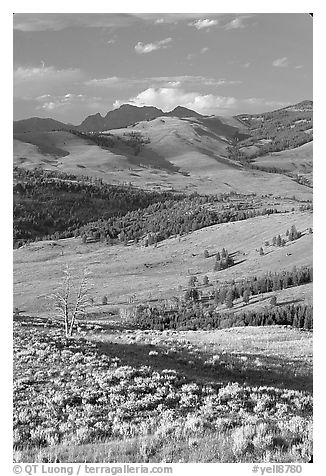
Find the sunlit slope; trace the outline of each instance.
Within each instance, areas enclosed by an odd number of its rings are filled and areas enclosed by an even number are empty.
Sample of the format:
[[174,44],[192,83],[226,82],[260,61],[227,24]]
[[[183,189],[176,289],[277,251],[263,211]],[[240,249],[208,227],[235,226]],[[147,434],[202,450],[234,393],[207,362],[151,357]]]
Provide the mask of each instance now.
[[109,132],[115,135],[123,136],[132,133],[140,133],[144,138],[149,140],[149,143],[144,145],[140,155],[146,150],[151,150],[156,154],[167,159],[185,172],[190,172],[195,171],[199,174],[203,173],[208,170],[226,169],[239,166],[233,162],[226,159],[226,149],[229,145],[228,138],[213,132],[199,120],[189,118],[185,119],[181,119],[174,117],[161,117],[150,121],[144,121],[130,127],[107,132]]
[[234,191],[273,194],[279,196],[294,196],[304,199],[312,199],[312,190],[295,182],[290,178],[283,175],[254,170],[245,170],[242,165],[227,158],[227,148],[236,131],[240,134],[244,131],[236,128],[237,120],[226,119],[224,124],[221,118],[192,118],[160,117],[150,121],[144,121],[124,129],[111,130],[107,132],[124,139],[134,132],[141,135],[145,142],[137,153],[132,148],[124,147],[121,141],[111,148],[102,148],[89,140],[64,131],[14,134],[14,164],[29,168],[38,166],[50,170],[55,170],[100,178],[109,183],[117,184],[130,182],[136,186],[148,189],[173,189],[191,192],[208,193],[216,193]]
[[28,167],[42,166],[45,169],[55,169],[63,172],[82,173],[92,175],[92,173],[99,174],[103,174],[123,168],[129,168],[128,159],[123,155],[112,152],[101,148],[95,144],[82,138],[76,136],[70,132],[56,131],[49,132],[14,134],[14,164],[21,166]]
[[[209,118],[202,120],[191,118],[184,119],[161,117],[154,120],[141,122],[131,127],[106,132],[122,137],[133,132],[141,135],[150,142],[144,145],[140,155],[151,152],[159,157],[163,157],[177,167],[186,175],[180,185],[180,178],[177,173],[168,179],[169,183],[177,188],[190,188],[191,184],[199,190],[227,192],[233,190],[241,192],[268,193],[284,196],[295,196],[303,198],[312,198],[311,190],[294,182],[291,178],[278,174],[272,174],[261,171],[245,169],[242,165],[227,158],[227,148],[236,128],[237,120],[233,118],[226,119],[225,125],[220,118]],[[240,134],[244,130],[240,128]]]
[[312,173],[313,163],[313,143],[312,141],[303,145],[293,149],[276,152],[254,159],[253,163],[262,167],[268,168],[273,167],[291,172],[306,173]]
[[[180,242],[177,238],[163,241],[155,247],[142,248],[135,245],[128,247],[121,245],[109,246],[99,243],[84,245],[79,238],[59,240],[55,246],[52,242],[39,242],[26,245],[14,251],[14,304],[28,313],[42,313],[52,309],[49,297],[59,283],[66,263],[78,276],[86,266],[92,274],[93,290],[97,310],[101,311],[102,296],[106,295],[110,303],[121,305],[127,304],[130,296],[136,294],[138,303],[145,299],[168,297],[180,294],[179,286],[186,290],[190,275],[195,274],[201,283],[205,274],[211,282],[245,278],[254,275],[260,276],[269,271],[278,272],[312,264],[312,245],[313,235],[307,232],[312,225],[312,213],[297,212],[258,217],[242,221],[211,226],[182,237]],[[302,234],[301,238],[282,247],[265,246],[266,241],[271,242],[273,237],[281,233],[282,237],[293,224]],[[236,265],[220,272],[214,272],[215,253],[224,247],[235,256]],[[258,250],[262,246],[266,253],[261,257]],[[204,250],[209,252],[210,258],[204,258]]]

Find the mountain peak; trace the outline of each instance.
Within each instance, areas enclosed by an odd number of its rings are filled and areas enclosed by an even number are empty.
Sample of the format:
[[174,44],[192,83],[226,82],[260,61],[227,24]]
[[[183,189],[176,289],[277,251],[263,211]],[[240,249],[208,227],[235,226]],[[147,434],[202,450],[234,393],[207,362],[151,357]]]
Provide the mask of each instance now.
[[[120,104],[119,108],[115,109],[116,110],[125,110],[138,108],[137,106],[130,104],[126,103],[121,105]],[[109,111],[108,114],[111,112],[113,111]]]
[[165,115],[179,117],[179,118],[190,117],[204,117],[204,116],[192,110],[182,106],[176,106],[173,110],[165,114]]

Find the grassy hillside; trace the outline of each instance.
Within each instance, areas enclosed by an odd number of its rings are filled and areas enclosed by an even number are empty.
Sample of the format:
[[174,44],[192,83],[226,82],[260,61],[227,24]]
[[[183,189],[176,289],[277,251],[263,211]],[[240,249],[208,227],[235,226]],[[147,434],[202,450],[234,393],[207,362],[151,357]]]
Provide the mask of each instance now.
[[62,173],[37,170],[30,170],[14,167],[14,187],[13,191],[14,205],[14,245],[18,246],[26,241],[45,238],[60,238],[72,236],[82,226],[94,220],[107,220],[111,218],[125,215],[128,211],[146,208],[153,203],[171,201],[175,203],[184,197],[170,193],[147,192],[128,186],[115,186],[104,183],[100,180],[92,180],[88,176],[78,180],[76,176]]
[[[288,149],[292,149],[311,141],[313,134],[313,106],[312,101],[304,101],[298,104],[277,110],[261,114],[254,114],[250,115],[244,114],[235,117],[247,126],[251,137],[240,142],[237,146],[241,152],[245,155],[249,152],[249,156],[256,156],[265,155],[269,152],[276,152]],[[255,146],[255,150],[245,150],[249,146]]]
[[294,176],[298,176],[303,178],[310,184],[312,184],[313,176],[313,143],[312,141],[294,149],[270,153],[264,156],[255,158],[251,163],[263,170],[270,170],[272,169],[287,173]]
[[[196,275],[200,283],[206,274],[211,283],[224,281],[256,275],[260,276],[269,271],[291,270],[295,266],[299,267],[312,264],[312,235],[308,233],[308,228],[312,226],[312,214],[305,212],[294,212],[253,218],[243,221],[217,225],[196,231],[184,237],[165,240],[155,247],[125,246],[121,245],[109,246],[99,243],[82,244],[80,238],[30,244],[14,251],[14,305],[28,313],[41,314],[48,314],[52,307],[48,297],[60,283],[64,267],[67,263],[78,277],[85,266],[92,272],[94,306],[89,309],[100,312],[108,310],[110,305],[127,306],[131,296],[135,294],[135,303],[183,295],[191,275]],[[286,231],[293,223],[304,236],[282,247],[265,246],[265,242],[280,234],[285,237]],[[225,246],[233,254],[237,265],[218,272],[213,271],[215,260],[214,254]],[[101,303],[104,295],[108,296],[109,306],[104,308]],[[258,255],[260,246],[264,247],[265,256]],[[209,252],[211,258],[204,258],[205,249]]]
[[[229,159],[227,149],[236,132],[235,121],[212,118],[200,119],[181,119],[173,117],[166,117],[143,122],[129,128],[109,131],[110,137],[114,136],[120,139],[110,147],[106,146],[100,147],[85,136],[80,137],[68,132],[53,132],[34,134],[16,134],[14,142],[14,163],[25,168],[41,167],[47,170],[52,170],[95,177],[112,184],[131,183],[135,186],[148,189],[167,190],[173,189],[190,193],[196,191],[200,193],[217,193],[234,191],[243,192],[270,193],[289,197],[294,195],[299,198],[312,198],[311,190],[287,177],[277,174],[272,175],[258,170],[246,170],[239,162]],[[139,150],[130,145],[130,139],[135,132],[141,137],[143,142]],[[241,135],[242,125],[237,133]]]
[[97,172],[107,173],[112,172],[119,168],[128,167],[128,161],[125,156],[112,153],[104,150],[85,138],[74,135],[70,132],[58,131],[53,131],[49,132],[42,132],[14,134],[14,164],[28,168],[39,166],[47,170],[58,170],[62,172],[86,174],[92,175]]
[[14,402],[14,456],[16,462],[119,462],[279,462],[307,462],[312,452],[312,436],[311,357],[311,334],[279,328],[271,330],[233,329],[228,332],[213,333],[209,344],[204,338],[198,343],[181,336],[164,336],[163,340],[150,333],[135,333],[125,330],[115,336],[109,333],[95,332],[87,334],[88,340],[79,337],[66,343],[54,325],[44,327],[44,322],[32,323],[23,321],[15,323],[14,358],[15,391]]

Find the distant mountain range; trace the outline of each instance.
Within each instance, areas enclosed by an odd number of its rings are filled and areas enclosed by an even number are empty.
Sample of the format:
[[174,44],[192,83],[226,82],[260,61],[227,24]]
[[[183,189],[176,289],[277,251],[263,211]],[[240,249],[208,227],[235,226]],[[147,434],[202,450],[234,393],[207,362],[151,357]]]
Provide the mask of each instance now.
[[165,113],[159,108],[146,106],[140,107],[124,104],[117,109],[108,112],[104,117],[99,113],[89,116],[79,125],[68,124],[48,118],[41,118],[35,117],[23,120],[14,121],[13,127],[14,133],[35,132],[48,132],[56,130],[77,130],[83,132],[96,132],[108,130],[124,128],[141,121],[149,121],[161,116],[182,118],[189,117],[200,118],[207,117],[184,107],[178,106],[170,112]]
[[[13,122],[13,133],[36,132],[48,132],[58,130],[75,130],[83,132],[97,132],[122,128],[127,127],[141,121],[149,121],[161,116],[184,118],[191,117],[200,119],[209,117],[198,113],[185,107],[178,106],[171,111],[166,113],[156,107],[148,106],[139,107],[127,104],[123,104],[117,109],[110,111],[104,116],[99,113],[86,117],[80,125],[67,124],[50,118],[42,118],[34,117]],[[264,117],[270,114],[280,115],[283,112],[312,112],[313,108],[313,102],[306,100],[301,102],[275,111],[264,113]],[[242,122],[247,127],[249,122],[256,119],[263,114],[242,114],[233,117]]]
[[[264,189],[265,193],[287,192],[295,195],[304,189],[303,194],[311,193],[312,175],[313,101],[304,101],[284,108],[260,114],[242,114],[234,117],[204,116],[180,106],[166,113],[156,107],[140,107],[124,105],[103,117],[99,114],[87,117],[78,127],[51,119],[33,118],[14,122],[14,164],[26,168],[40,167],[47,170],[55,170],[79,175],[94,176],[113,183],[132,183],[145,188],[159,187],[174,188],[178,190],[199,190],[206,193],[208,189],[226,192],[230,190],[254,191]],[[298,181],[299,173],[302,186],[289,178],[289,174]]]

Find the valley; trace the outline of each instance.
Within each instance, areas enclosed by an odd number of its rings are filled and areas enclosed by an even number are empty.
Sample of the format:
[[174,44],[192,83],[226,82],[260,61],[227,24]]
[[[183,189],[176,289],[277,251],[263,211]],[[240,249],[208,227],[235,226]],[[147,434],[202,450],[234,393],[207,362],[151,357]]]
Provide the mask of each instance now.
[[[14,367],[15,382],[14,461],[35,462],[284,462],[308,463],[312,453],[313,220],[312,189],[312,140],[297,147],[262,152],[265,130],[258,133],[252,124],[262,119],[239,117],[203,116],[181,107],[167,114],[155,109],[123,107],[105,116],[91,116],[78,126],[36,121],[15,125],[14,142]],[[284,127],[292,130],[291,108],[267,116],[266,131],[285,114]],[[309,116],[310,106],[303,102],[294,112]],[[64,329],[62,316],[70,317],[71,333]],[[75,308],[77,320],[71,321]]]
[[[139,110],[137,117],[141,117],[142,109],[126,105],[111,113],[119,114],[119,124],[125,123],[128,127],[89,132],[77,131],[66,126],[66,130],[33,131],[28,133],[28,125],[22,132],[22,127],[15,126],[20,132],[14,132],[14,164],[28,168],[39,167],[48,170],[91,176],[112,184],[125,184],[130,183],[137,187],[147,189],[183,191],[189,193],[251,192],[258,193],[262,190],[267,193],[289,197],[294,195],[300,198],[311,198],[312,194],[308,187],[296,182],[293,178],[276,172],[290,169],[288,165],[276,165],[275,173],[271,174],[263,171],[270,162],[262,163],[262,170],[253,170],[230,154],[229,149],[236,143],[238,149],[240,144],[252,141],[250,137],[251,132],[244,120],[227,117],[210,117],[202,116],[184,108],[153,118],[131,123],[129,111]],[[312,150],[305,148],[305,162],[312,162]],[[108,138],[109,145],[99,146],[97,138]],[[140,138],[140,143],[130,146],[130,138]],[[287,121],[296,121],[296,114],[293,119],[287,117]],[[305,134],[306,141],[310,141],[311,137]],[[293,129],[288,125],[290,133],[294,135]],[[299,169],[292,166],[291,171]],[[162,113],[158,109],[156,115]],[[285,130],[281,130],[282,138]]]

